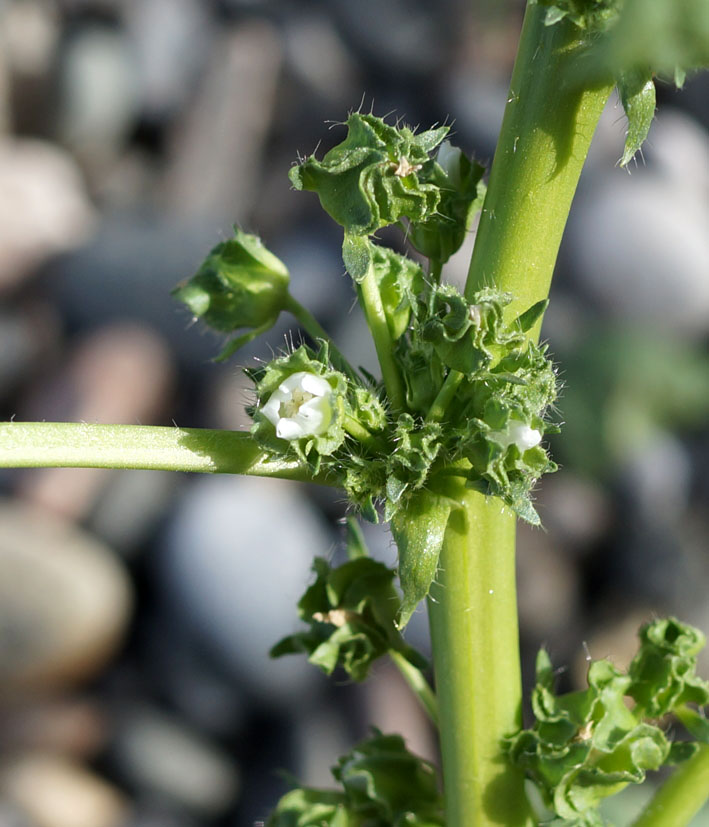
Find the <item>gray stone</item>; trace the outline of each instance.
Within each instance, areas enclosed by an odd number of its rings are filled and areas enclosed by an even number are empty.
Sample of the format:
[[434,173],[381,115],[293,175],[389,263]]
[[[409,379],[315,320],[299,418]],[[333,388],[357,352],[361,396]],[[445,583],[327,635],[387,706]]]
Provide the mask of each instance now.
[[5,762],[0,772],[0,796],[28,815],[31,820],[42,827],[121,827],[128,811],[127,803],[121,793],[106,781],[79,765],[48,753],[31,753]]
[[704,336],[709,328],[709,202],[708,194],[709,164],[709,136],[695,123],[683,116],[660,113],[647,141],[647,167],[639,166],[630,173],[597,167],[596,178],[584,181],[583,195],[570,216],[565,250],[569,265],[585,290],[608,315],[626,323],[651,324],[657,329],[695,337]]
[[138,78],[139,104],[142,116],[153,122],[161,123],[180,110],[189,100],[209,52],[215,32],[208,4],[200,0],[142,0],[125,4],[124,19]]
[[144,794],[149,793],[175,803],[188,811],[206,818],[218,816],[226,811],[235,801],[239,786],[237,769],[231,760],[199,735],[176,720],[148,707],[127,709],[120,717],[111,753],[121,775]]
[[90,24],[76,31],[65,46],[60,67],[61,106],[60,115],[60,128],[63,140],[88,160],[101,159],[115,155],[124,144],[135,122],[138,111],[138,76],[136,64],[128,40],[119,29]]
[[94,212],[88,200],[79,171],[72,159],[61,149],[49,143],[33,139],[14,140],[0,137],[0,290],[14,285],[49,257],[82,244],[94,228]]
[[38,509],[29,508],[14,501],[5,501],[0,506],[0,692],[6,694],[51,689],[74,684],[95,673],[113,653],[125,629],[131,609],[131,590],[126,574],[108,549],[90,535]]
[[198,479],[184,497],[167,532],[160,570],[166,592],[207,644],[231,670],[240,689],[263,702],[299,708],[319,684],[317,672],[301,657],[291,656],[272,661],[268,656],[268,649],[282,637],[299,629],[296,604],[311,579],[310,568],[314,555],[329,555],[333,539],[296,483],[233,476]]

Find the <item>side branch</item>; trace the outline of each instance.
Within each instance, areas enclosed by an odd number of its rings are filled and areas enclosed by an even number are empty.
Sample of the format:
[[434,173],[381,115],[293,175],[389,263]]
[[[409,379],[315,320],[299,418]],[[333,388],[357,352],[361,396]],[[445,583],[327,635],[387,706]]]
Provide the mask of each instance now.
[[208,429],[75,423],[15,422],[0,423],[0,468],[62,467],[87,467],[179,471],[209,473],[232,473],[326,483],[323,478],[312,478],[307,468],[295,461],[269,458],[249,433]]

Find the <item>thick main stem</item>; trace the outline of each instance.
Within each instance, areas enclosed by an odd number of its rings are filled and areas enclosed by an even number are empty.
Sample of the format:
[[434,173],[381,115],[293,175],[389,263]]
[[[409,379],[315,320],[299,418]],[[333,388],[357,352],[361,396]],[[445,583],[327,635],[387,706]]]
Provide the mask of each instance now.
[[[464,510],[453,510],[443,547],[438,576],[429,601],[440,714],[447,827],[526,826],[532,823],[520,772],[505,762],[501,739],[521,727],[521,688],[514,572],[515,518],[501,508],[499,501],[461,488]],[[595,127],[613,85],[583,86],[579,69],[584,50],[576,28],[566,21],[546,27],[544,5],[528,4],[500,138],[493,164],[465,291],[469,299],[480,287],[495,286],[512,294],[513,301],[506,311],[510,319],[547,296],[566,220]],[[540,323],[531,335],[538,336]]]
[[465,489],[461,479],[458,494],[465,508],[453,511],[446,532],[437,578],[428,599],[439,709],[447,827],[481,827],[485,825],[526,826],[532,824],[523,786],[523,773],[505,762],[501,750],[501,738],[518,731],[521,725],[521,685],[515,580],[515,517],[499,501]]
[[562,21],[552,26],[544,26],[545,5],[530,4],[527,9],[500,135],[490,175],[489,185],[482,212],[466,287],[468,297],[483,286],[494,285],[513,294],[513,303],[506,309],[510,319],[547,296],[560,243],[580,174],[599,118],[613,86],[611,82],[590,88],[582,82],[585,46],[578,38],[579,30],[572,23]]

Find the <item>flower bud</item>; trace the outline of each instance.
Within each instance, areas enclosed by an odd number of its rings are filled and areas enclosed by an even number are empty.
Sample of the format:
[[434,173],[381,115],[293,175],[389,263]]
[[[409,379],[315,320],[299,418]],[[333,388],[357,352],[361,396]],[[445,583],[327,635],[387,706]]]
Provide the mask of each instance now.
[[238,348],[273,326],[288,302],[289,273],[284,264],[265,248],[258,237],[235,229],[235,237],[218,245],[211,251],[195,276],[174,290],[173,295],[213,329],[227,334],[246,327],[248,331],[228,344],[218,358],[225,358]]

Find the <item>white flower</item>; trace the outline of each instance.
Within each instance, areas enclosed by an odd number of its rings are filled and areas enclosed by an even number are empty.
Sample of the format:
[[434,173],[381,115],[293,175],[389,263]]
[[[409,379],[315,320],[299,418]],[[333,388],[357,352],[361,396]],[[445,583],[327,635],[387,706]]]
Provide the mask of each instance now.
[[277,437],[288,440],[294,440],[309,435],[320,435],[327,431],[333,415],[332,398],[333,390],[330,384],[323,378],[311,373],[302,371],[293,374],[283,381],[260,410],[275,427]]
[[500,445],[506,450],[510,445],[515,444],[521,453],[539,444],[542,439],[542,435],[539,430],[532,428],[525,423],[515,420],[510,420],[507,425],[505,431],[496,431],[491,434]]

